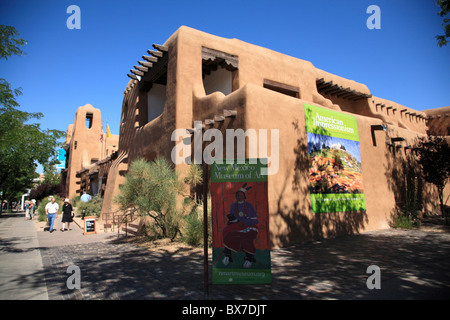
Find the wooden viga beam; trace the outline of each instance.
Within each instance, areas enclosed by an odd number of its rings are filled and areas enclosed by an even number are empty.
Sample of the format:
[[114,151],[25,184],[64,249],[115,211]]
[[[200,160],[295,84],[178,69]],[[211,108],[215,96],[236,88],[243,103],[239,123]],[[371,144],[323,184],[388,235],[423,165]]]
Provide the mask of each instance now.
[[147,50],[148,53],[154,57],[161,58],[163,56],[163,52],[159,51]]
[[138,63],[142,66],[148,68],[150,68],[154,65],[150,62],[142,61],[138,61]]
[[140,71],[132,69],[131,71],[130,69],[130,72],[138,76],[142,76],[145,74],[141,71]]
[[147,61],[150,62],[154,62],[155,64],[158,60],[158,58],[144,55],[143,54],[142,58]]
[[225,118],[224,116],[216,115],[214,117],[214,121],[217,122],[222,122],[226,119]]
[[157,50],[163,52],[168,52],[168,47],[163,45],[153,44],[152,47]]
[[201,127],[188,128],[186,129],[187,133],[192,134],[196,131],[199,131],[205,129],[205,125],[203,124],[202,123]]
[[134,80],[138,80],[139,79],[135,76],[137,75],[131,74],[127,74],[128,77]]
[[236,110],[232,110],[224,109],[223,113],[225,118],[235,118],[237,114],[237,111]]
[[146,72],[149,70],[147,69],[149,68],[145,67],[134,65],[134,67],[135,69],[140,71],[142,72]]

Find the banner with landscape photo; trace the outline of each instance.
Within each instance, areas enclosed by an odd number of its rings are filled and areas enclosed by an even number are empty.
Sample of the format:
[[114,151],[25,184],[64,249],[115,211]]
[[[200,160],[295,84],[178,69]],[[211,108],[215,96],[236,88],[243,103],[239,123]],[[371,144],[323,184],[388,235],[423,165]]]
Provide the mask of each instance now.
[[350,115],[323,108],[305,104],[306,131],[307,131],[309,171],[309,186],[313,213],[334,212],[349,212],[366,210],[365,203],[359,138],[356,118]]

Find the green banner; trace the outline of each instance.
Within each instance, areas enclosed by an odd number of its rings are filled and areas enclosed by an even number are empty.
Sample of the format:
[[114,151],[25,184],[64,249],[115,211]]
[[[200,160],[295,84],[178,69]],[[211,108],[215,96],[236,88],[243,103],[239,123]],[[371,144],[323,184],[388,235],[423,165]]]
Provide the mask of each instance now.
[[271,284],[271,269],[254,269],[250,271],[244,270],[243,269],[237,270],[232,270],[223,268],[221,269],[217,268],[213,268],[213,276],[212,274],[214,284]]
[[266,159],[247,159],[243,160],[226,160],[222,163],[214,162],[211,166],[211,182],[252,182],[250,181],[258,182],[258,181],[262,182],[267,181],[267,175],[261,175],[262,168],[267,168],[267,163]]
[[359,138],[356,118],[350,115],[327,109],[305,104],[305,116],[308,146],[309,174],[309,186],[313,213],[338,212],[350,212],[366,210],[363,184]]
[[366,210],[365,203],[365,199],[364,194],[311,194],[311,201],[312,209],[314,213],[321,212],[352,212],[357,211]]
[[307,132],[316,134],[357,141],[359,141],[358,131],[356,118],[353,116],[341,113],[328,109],[318,107],[307,104],[304,104],[305,108],[306,128]]

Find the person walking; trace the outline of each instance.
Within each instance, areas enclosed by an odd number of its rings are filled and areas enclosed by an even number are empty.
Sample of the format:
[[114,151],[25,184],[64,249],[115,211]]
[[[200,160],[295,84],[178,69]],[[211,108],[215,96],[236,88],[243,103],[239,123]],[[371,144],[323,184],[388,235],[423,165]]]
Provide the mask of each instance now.
[[30,203],[27,199],[24,204],[25,212],[26,212],[25,219],[26,220],[30,220],[29,213],[29,207]]
[[53,196],[50,203],[49,201],[45,207],[45,212],[48,218],[48,223],[50,228],[49,230],[51,234],[54,230],[54,222],[57,215],[59,209],[59,205],[56,202],[56,200]]
[[[70,223],[73,222],[74,212],[73,213],[73,208],[68,198],[67,197],[64,201],[64,205],[62,207],[62,218],[61,223],[62,221],[62,226],[61,231],[66,231],[71,230],[70,227]],[[66,230],[65,225],[67,222],[67,228]]]
[[34,199],[32,199],[30,203],[29,213],[30,219],[31,220],[33,220],[35,215],[35,211],[37,206],[36,204],[36,200]]

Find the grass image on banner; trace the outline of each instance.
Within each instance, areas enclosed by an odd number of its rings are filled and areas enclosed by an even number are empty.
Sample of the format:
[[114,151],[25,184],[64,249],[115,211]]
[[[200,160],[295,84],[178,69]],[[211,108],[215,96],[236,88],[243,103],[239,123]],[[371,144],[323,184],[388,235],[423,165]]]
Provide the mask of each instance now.
[[313,213],[336,212],[350,212],[366,210],[361,163],[360,145],[356,117],[327,109],[305,104],[305,113],[309,168],[309,186]]
[[267,175],[261,175],[261,168],[268,166],[259,160],[255,163],[246,159],[245,163],[239,164],[237,160],[233,163],[212,163],[211,169],[212,224],[213,250],[212,262],[213,266],[213,284],[262,284],[271,282],[271,264],[269,240],[268,209],[268,184]]

